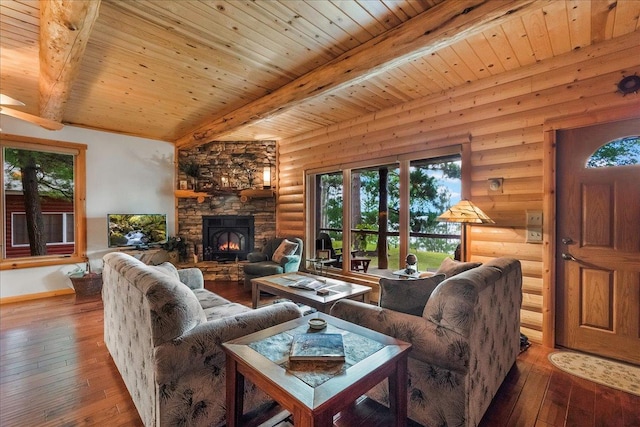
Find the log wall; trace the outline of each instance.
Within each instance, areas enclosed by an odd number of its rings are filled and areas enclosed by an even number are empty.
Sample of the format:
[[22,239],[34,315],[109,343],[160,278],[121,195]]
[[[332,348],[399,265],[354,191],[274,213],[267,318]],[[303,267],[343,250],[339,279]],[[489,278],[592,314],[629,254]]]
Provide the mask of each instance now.
[[[471,158],[470,199],[496,221],[496,225],[471,227],[469,247],[471,261],[484,261],[501,256],[515,257],[522,261],[524,280],[523,286],[522,331],[533,341],[542,342],[543,325],[554,325],[543,321],[543,280],[552,280],[548,263],[553,261],[553,232],[545,234],[545,244],[525,243],[525,215],[527,210],[544,210],[546,221],[553,221],[553,209],[544,202],[544,185],[554,168],[545,166],[545,124],[563,117],[591,116],[594,125],[599,118],[615,119],[611,114],[593,113],[611,110],[626,116],[640,115],[640,94],[624,95],[617,91],[617,83],[625,76],[640,72],[640,55],[636,52],[640,42],[640,32],[581,49],[510,72],[505,73],[372,114],[278,142],[278,171],[277,234],[304,237],[304,178],[305,170],[362,160],[373,159],[447,145],[448,140],[459,140],[461,135],[470,135]],[[487,178],[504,177],[503,194],[489,194]]]

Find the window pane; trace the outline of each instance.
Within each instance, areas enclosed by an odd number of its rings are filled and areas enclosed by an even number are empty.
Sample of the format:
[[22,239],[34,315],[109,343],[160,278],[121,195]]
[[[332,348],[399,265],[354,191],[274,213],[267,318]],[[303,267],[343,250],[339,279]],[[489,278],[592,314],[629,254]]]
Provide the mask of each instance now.
[[[315,238],[318,239],[321,233],[325,233],[329,235],[331,247],[327,247],[327,241],[322,239],[317,242],[317,249],[334,250],[332,256],[336,258],[336,254],[341,252],[343,236],[342,232],[343,222],[343,178],[341,173],[330,173],[317,176],[317,182],[316,219],[317,229]],[[339,267],[339,263],[333,266]]]
[[[5,258],[11,258],[57,254],[69,255],[74,253],[74,245],[59,245],[65,242],[65,225],[64,213],[74,213],[74,194],[75,190],[74,173],[74,154],[58,152],[38,151],[33,149],[10,147],[4,147],[2,152],[3,162],[3,184],[5,191],[5,218],[13,218],[12,222],[8,227]],[[66,227],[73,234],[74,227],[73,222],[70,227]],[[34,242],[29,241],[29,230],[33,231],[30,235]],[[23,245],[19,249],[13,250],[16,245]],[[8,241],[12,236],[13,242]],[[73,221],[72,214],[69,221]],[[57,245],[48,245],[53,242]]]
[[412,161],[410,168],[410,217],[409,221],[410,231],[409,251],[417,256],[419,271],[436,270],[444,258],[448,256],[453,257],[460,240],[461,229],[459,223],[443,223],[436,221],[437,217],[448,208],[460,200],[461,190],[461,162],[459,156],[446,158]]
[[59,243],[63,242],[62,235],[63,237],[63,228],[62,230],[63,219],[62,214],[44,214],[43,216],[44,222],[46,239],[47,243]]
[[[357,258],[365,258],[369,260],[369,269],[390,269],[398,265],[399,195],[399,171],[396,164],[392,164],[354,170],[352,174],[351,192],[352,196],[351,207],[351,229],[352,255]],[[354,262],[351,266],[354,270],[361,271],[362,263]]]
[[631,137],[621,138],[610,142],[600,147],[587,161],[586,168],[597,168],[621,166],[633,165],[640,164],[640,136],[633,136]]
[[14,213],[12,216],[11,229],[13,234],[12,243],[13,246],[20,245],[28,245],[29,243],[27,230],[26,223],[26,218],[24,214]]
[[67,243],[71,243],[75,241],[74,234],[75,229],[74,224],[74,215],[73,213],[69,213],[65,215],[66,223],[66,230],[65,228],[66,241]]

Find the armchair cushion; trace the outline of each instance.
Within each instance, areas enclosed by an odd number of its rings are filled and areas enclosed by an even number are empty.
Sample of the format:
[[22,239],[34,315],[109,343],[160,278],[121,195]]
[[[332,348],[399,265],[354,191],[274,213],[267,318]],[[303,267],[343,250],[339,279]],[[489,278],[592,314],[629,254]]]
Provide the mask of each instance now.
[[475,262],[464,262],[456,261],[448,257],[442,261],[442,262],[435,274],[444,274],[446,279],[447,278],[454,276],[464,271],[481,266],[483,263]]
[[427,301],[437,285],[445,279],[445,274],[439,274],[433,276],[414,280],[400,279],[381,278],[379,282],[381,290],[381,294],[379,303],[380,307],[416,316],[422,316]]
[[272,260],[278,264],[282,264],[283,258],[286,256],[294,255],[298,247],[297,243],[289,241],[288,239],[284,239],[280,244],[272,256]]

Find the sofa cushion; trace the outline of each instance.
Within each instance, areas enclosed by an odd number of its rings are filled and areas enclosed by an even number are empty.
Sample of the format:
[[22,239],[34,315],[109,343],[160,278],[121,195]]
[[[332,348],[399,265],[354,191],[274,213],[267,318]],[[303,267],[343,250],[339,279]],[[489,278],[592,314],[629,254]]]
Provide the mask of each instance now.
[[204,310],[207,320],[208,321],[230,317],[243,313],[252,311],[252,309],[248,307],[241,304],[228,302],[230,303],[223,304],[216,306],[208,308]]
[[381,290],[379,306],[385,308],[417,316],[421,316],[428,299],[438,284],[442,282],[445,278],[445,274],[440,274],[429,277],[421,278],[413,280],[381,278],[379,282]]
[[205,289],[195,289],[193,291],[201,306],[205,311],[209,308],[215,307],[226,304],[230,304],[230,301],[216,294]]
[[163,262],[163,263],[153,266],[149,266],[152,268],[167,275],[180,281],[180,279],[179,274],[177,269],[172,263],[168,262]]
[[464,271],[481,266],[483,263],[475,262],[463,262],[457,261],[447,257],[442,262],[435,274],[444,274],[446,278],[454,276]]
[[193,291],[187,286],[177,280],[168,279],[164,280],[156,280],[147,288],[146,297],[150,307],[153,341],[155,346],[171,340],[180,336],[200,323],[206,321],[205,313]]
[[272,261],[277,263],[281,263],[284,257],[295,254],[298,247],[297,243],[289,241],[288,239],[284,239],[280,244],[272,256]]

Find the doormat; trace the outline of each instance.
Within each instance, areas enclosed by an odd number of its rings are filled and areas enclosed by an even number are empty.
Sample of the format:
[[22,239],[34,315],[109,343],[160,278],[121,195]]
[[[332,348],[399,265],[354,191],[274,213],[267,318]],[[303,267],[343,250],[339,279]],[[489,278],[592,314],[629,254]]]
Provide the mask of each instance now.
[[580,353],[565,351],[552,352],[548,357],[551,363],[561,370],[568,373],[593,382],[633,394],[640,396],[640,367],[624,363],[616,362],[590,355]]

